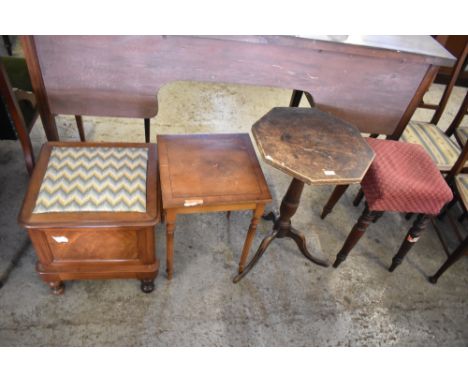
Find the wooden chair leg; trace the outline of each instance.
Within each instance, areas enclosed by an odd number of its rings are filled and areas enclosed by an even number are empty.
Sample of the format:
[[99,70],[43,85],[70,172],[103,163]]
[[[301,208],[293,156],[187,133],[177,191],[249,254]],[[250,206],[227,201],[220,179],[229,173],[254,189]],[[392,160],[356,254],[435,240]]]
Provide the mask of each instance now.
[[321,216],[321,219],[323,219],[331,212],[335,205],[342,196],[349,186],[350,185],[339,185],[337,186],[336,186],[331,195],[325,206],[323,208]]
[[75,115],[75,118],[80,139],[81,142],[85,142],[86,141],[84,129],[83,124],[82,116],[78,115]]
[[418,240],[422,232],[426,227],[430,220],[430,216],[423,214],[419,214],[416,219],[412,226],[408,232],[396,255],[392,258],[392,263],[389,269],[389,272],[393,272],[402,262],[407,253]]
[[244,269],[246,261],[248,257],[249,253],[255,234],[258,221],[262,215],[264,211],[265,205],[260,203],[253,212],[253,216],[249,228],[244,245],[241,257],[239,264],[239,273],[242,273]]
[[145,118],[144,120],[145,136],[145,142],[148,143],[150,142],[150,120],[149,118]]
[[362,188],[361,188],[355,198],[353,202],[354,207],[355,206],[358,206],[362,200],[364,196],[364,194],[362,190]]
[[332,267],[336,268],[346,259],[349,253],[357,243],[364,234],[369,224],[371,223],[383,213],[379,211],[369,211],[367,204],[362,214],[348,236],[340,251],[338,253],[335,261]]
[[434,284],[436,284],[440,276],[450,267],[460,259],[464,255],[468,254],[468,235],[464,240],[448,258],[445,262],[441,267],[433,276],[429,277],[429,281]]
[[176,215],[172,210],[167,210],[166,213],[166,255],[167,277],[170,281],[173,276],[173,265],[174,243],[174,235],[175,229]]

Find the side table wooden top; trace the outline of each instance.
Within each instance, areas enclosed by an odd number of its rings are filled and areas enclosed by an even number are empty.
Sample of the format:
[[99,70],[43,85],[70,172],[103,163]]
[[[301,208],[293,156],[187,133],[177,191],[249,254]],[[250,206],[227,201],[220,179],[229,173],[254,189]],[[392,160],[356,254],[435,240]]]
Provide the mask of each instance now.
[[266,162],[276,168],[308,184],[359,184],[373,160],[375,154],[356,128],[350,124],[328,113],[315,108],[278,107],[271,110],[252,126],[252,132],[261,154]]
[[185,135],[157,135],[162,195],[164,208],[199,206],[255,202],[271,202],[271,196],[262,171],[250,139],[249,134],[207,134]]

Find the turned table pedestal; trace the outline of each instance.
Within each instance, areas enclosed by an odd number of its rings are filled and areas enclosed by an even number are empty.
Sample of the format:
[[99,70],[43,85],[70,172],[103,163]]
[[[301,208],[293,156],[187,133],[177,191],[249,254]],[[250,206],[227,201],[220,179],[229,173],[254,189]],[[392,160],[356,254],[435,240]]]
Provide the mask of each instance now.
[[262,156],[267,163],[293,177],[290,185],[282,201],[279,216],[271,213],[263,218],[275,221],[271,233],[264,238],[254,256],[244,269],[234,278],[234,282],[240,281],[257,263],[273,240],[277,238],[289,237],[295,241],[301,252],[306,258],[318,265],[328,267],[328,262],[311,254],[307,248],[304,235],[292,226],[291,220],[298,208],[304,184],[324,184],[345,185],[360,183],[374,157],[374,153],[354,126],[330,114],[314,108],[274,108],[257,122],[252,128],[252,132]]

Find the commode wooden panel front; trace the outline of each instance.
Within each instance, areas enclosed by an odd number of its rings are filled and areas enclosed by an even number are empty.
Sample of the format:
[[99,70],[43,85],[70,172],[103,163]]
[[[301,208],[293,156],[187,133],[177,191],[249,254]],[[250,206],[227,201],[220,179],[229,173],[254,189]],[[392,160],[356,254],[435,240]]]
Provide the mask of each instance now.
[[120,229],[50,229],[43,231],[49,248],[54,261],[95,260],[132,260],[144,257],[144,243],[138,243],[141,238],[138,230]]

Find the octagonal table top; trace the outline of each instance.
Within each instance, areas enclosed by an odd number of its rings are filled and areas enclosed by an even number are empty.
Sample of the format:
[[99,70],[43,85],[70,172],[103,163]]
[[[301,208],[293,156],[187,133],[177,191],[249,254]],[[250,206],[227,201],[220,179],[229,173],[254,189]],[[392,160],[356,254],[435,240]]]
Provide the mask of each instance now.
[[271,110],[252,126],[252,132],[260,152],[266,162],[276,168],[308,184],[347,184],[360,183],[375,156],[373,151],[356,127],[328,113],[315,108],[276,107]]

